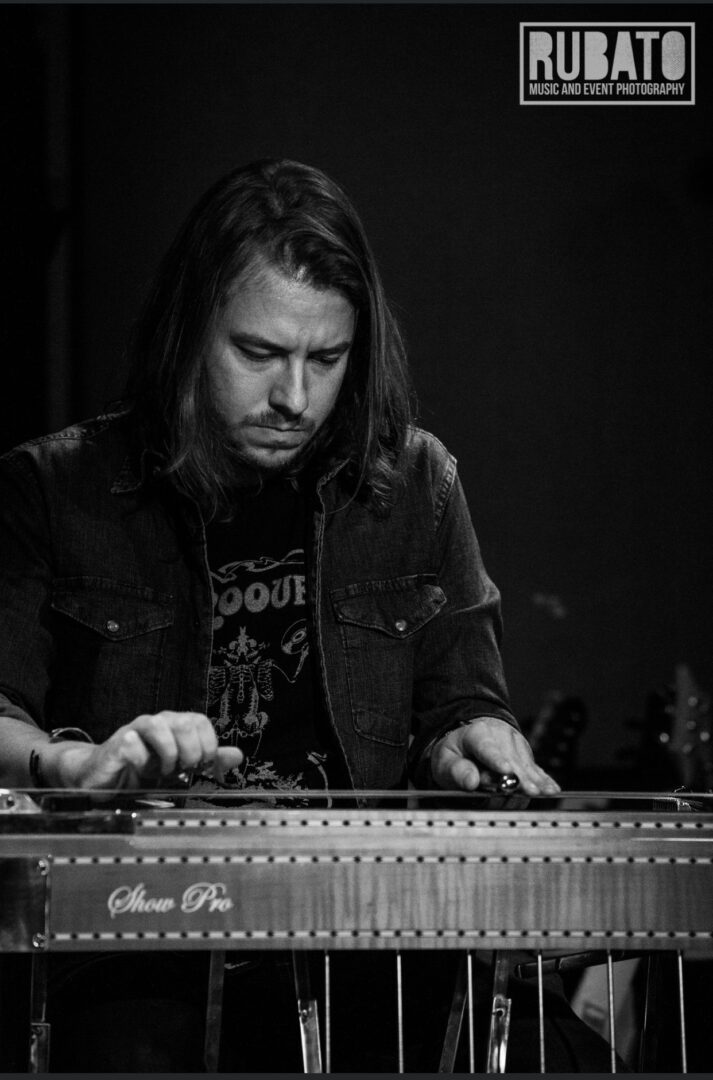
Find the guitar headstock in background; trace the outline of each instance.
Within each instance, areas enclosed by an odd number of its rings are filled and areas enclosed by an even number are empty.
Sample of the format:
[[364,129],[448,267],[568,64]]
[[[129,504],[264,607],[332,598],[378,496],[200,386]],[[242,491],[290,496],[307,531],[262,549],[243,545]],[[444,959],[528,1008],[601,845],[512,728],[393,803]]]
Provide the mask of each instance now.
[[658,736],[660,742],[672,759],[679,780],[682,785],[694,791],[705,791],[713,787],[713,761],[711,741],[711,696],[699,688],[687,663],[678,663],[675,669],[675,679],[669,700],[664,707],[664,712],[670,719],[669,727],[659,731]]
[[713,788],[713,725],[711,715],[711,697],[698,686],[688,665],[682,662],[676,665],[673,682],[663,689],[648,694],[644,718],[627,720],[627,726],[640,732],[639,748],[627,748],[618,756],[629,758],[644,782],[642,786],[662,789],[682,786],[692,791],[707,791]]

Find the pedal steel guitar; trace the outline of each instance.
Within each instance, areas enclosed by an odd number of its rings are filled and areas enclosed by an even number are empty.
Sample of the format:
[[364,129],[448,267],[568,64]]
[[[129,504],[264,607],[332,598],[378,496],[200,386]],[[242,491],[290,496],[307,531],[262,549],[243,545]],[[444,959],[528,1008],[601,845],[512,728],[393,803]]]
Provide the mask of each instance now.
[[[713,796],[662,797],[654,794],[570,793],[521,805],[522,797],[447,796],[432,792],[364,792],[334,793],[325,808],[324,793],[299,793],[301,805],[276,805],[274,792],[252,799],[249,805],[189,805],[184,793],[137,793],[117,806],[66,804],[72,793],[47,793],[40,804],[27,792],[5,791],[0,794],[0,949],[42,956],[55,951],[195,949],[212,951],[209,1021],[206,1037],[206,1067],[215,1067],[222,953],[227,949],[293,950],[306,1070],[322,1071],[322,1054],[316,1003],[299,977],[303,950],[389,949],[395,953],[418,948],[492,951],[494,959],[493,1012],[487,1071],[504,1072],[508,1021],[507,977],[511,950],[530,950],[541,982],[543,962],[558,954],[595,955],[610,966],[614,955],[672,951],[679,957],[713,952]],[[444,1045],[444,1065],[451,1064],[468,1002],[469,968],[465,965]],[[31,1068],[44,1065],[41,974],[36,977]],[[683,985],[678,996],[683,1020]]]

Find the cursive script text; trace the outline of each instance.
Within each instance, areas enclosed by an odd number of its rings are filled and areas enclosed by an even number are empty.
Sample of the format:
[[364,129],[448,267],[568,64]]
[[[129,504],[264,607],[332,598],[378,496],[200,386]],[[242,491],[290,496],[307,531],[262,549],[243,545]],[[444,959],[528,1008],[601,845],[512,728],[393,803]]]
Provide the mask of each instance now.
[[143,882],[132,886],[121,886],[113,891],[107,899],[107,906],[112,919],[119,915],[148,913],[165,914],[173,910],[178,906],[182,912],[191,914],[202,909],[210,913],[225,913],[233,907],[233,902],[227,895],[226,886],[222,883],[197,882],[184,889],[179,905],[174,897],[166,896],[150,896]]

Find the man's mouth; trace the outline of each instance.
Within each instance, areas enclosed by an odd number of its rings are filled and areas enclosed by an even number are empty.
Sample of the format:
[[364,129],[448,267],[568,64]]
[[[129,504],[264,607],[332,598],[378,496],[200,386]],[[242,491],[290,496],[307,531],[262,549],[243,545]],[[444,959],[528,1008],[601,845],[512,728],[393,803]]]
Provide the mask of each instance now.
[[301,444],[309,434],[308,429],[303,426],[284,426],[259,424],[254,426],[255,438],[258,443],[289,447]]
[[295,433],[306,432],[307,428],[302,425],[281,425],[259,424],[254,426],[268,430],[283,433]]

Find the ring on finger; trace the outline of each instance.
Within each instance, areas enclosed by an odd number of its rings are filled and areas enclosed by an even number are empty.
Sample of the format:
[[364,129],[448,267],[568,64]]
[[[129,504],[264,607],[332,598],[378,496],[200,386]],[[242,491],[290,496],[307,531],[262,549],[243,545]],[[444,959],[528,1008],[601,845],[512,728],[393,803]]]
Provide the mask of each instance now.
[[189,786],[197,775],[200,775],[211,771],[213,767],[213,762],[201,760],[195,766],[182,766],[176,775],[176,780],[179,785],[184,786]]

